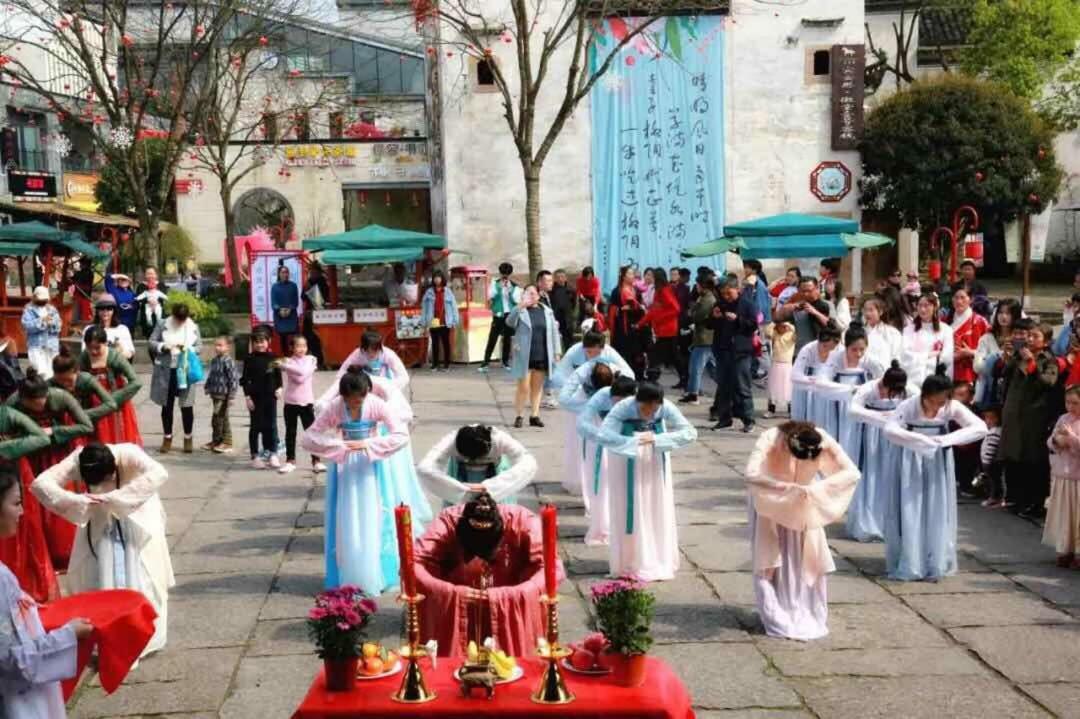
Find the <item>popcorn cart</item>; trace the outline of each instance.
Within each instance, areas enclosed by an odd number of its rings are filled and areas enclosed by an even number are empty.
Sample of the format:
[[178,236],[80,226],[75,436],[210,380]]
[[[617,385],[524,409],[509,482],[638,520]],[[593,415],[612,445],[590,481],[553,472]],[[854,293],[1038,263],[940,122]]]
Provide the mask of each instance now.
[[484,351],[492,320],[492,314],[488,304],[488,295],[490,278],[488,271],[485,267],[474,265],[464,265],[450,268],[450,286],[459,309],[460,323],[455,329],[452,341],[451,357],[454,362],[468,363],[482,360]]

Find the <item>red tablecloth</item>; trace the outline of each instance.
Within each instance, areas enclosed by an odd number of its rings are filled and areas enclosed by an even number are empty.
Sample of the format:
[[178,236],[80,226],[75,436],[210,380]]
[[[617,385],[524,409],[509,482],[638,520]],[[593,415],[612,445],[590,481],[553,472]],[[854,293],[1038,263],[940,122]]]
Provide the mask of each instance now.
[[421,705],[395,703],[390,697],[400,686],[401,673],[382,679],[357,682],[356,690],[346,693],[327,693],[322,672],[318,675],[303,702],[294,714],[292,719],[327,719],[331,717],[362,717],[366,719],[383,719],[424,716],[445,719],[469,719],[486,716],[519,718],[556,716],[572,718],[653,719],[695,719],[688,692],[674,672],[660,659],[649,657],[647,682],[638,689],[614,686],[608,678],[584,676],[563,670],[567,686],[576,696],[576,700],[568,705],[540,705],[532,702],[530,696],[535,689],[542,670],[539,660],[523,661],[526,676],[514,683],[498,685],[493,700],[483,698],[481,689],[475,689],[471,699],[462,698],[458,682],[451,676],[461,662],[439,659],[437,670],[432,671],[425,660],[422,665],[427,686],[439,695],[434,701]]
[[43,627],[48,631],[58,628],[74,618],[87,618],[96,629],[90,638],[79,642],[77,672],[75,677],[62,683],[65,700],[69,698],[93,652],[94,647],[98,647],[98,673],[104,690],[110,694],[120,685],[154,634],[155,609],[141,592],[123,589],[80,593],[39,606],[39,613]]

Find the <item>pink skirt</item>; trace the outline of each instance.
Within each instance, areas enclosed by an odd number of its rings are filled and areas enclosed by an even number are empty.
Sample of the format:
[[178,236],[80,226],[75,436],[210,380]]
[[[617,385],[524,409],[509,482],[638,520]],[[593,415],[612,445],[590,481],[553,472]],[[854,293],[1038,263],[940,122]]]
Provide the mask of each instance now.
[[790,403],[792,390],[791,379],[792,363],[773,362],[768,373],[767,386],[768,400],[774,404],[785,403]]
[[1054,476],[1047,508],[1043,537],[1043,544],[1055,547],[1057,555],[1076,554],[1080,549],[1080,480],[1058,476]]

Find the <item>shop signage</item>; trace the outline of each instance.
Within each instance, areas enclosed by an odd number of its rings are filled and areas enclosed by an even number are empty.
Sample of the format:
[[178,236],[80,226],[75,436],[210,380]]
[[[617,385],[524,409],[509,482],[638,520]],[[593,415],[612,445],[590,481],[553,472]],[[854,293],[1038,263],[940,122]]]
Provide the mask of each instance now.
[[[272,288],[276,281],[278,268],[284,266],[288,268],[293,282],[302,281],[302,268],[298,251],[285,251],[254,252],[250,259],[250,281],[251,315],[252,324],[273,324],[275,317],[271,296]],[[298,315],[303,313],[302,301],[296,309]]]
[[348,323],[348,311],[345,309],[323,309],[313,311],[312,315],[313,323],[317,325],[343,325]]
[[14,201],[33,202],[51,201],[57,198],[57,179],[55,174],[49,173],[8,170],[8,187]]
[[92,173],[83,173],[65,172],[63,178],[64,202],[68,204],[87,206],[96,206],[95,189],[99,181],[99,175]]
[[326,145],[288,145],[284,147],[284,165],[289,166],[312,166],[316,167],[335,166],[351,166],[356,163],[357,149],[355,145],[345,144],[328,144]]
[[420,165],[414,164],[403,165],[401,164],[379,164],[369,168],[369,177],[374,180],[386,179],[407,180],[428,180],[430,176],[429,166],[425,164]]
[[425,337],[426,330],[422,321],[421,311],[417,309],[399,310],[396,313],[396,337],[399,339],[416,339]]
[[865,51],[863,44],[857,45],[834,45],[831,49],[832,112],[832,150],[856,150],[862,139],[864,128],[864,93]]
[[371,308],[369,309],[355,309],[353,312],[353,322],[360,324],[379,324],[386,323],[389,317],[387,308]]

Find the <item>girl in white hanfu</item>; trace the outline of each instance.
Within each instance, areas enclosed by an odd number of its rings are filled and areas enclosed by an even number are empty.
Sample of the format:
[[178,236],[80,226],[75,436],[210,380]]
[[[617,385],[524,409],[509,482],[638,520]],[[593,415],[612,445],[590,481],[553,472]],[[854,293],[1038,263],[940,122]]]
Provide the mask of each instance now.
[[861,434],[861,425],[851,419],[848,410],[852,397],[858,388],[868,381],[881,377],[885,369],[867,354],[868,343],[866,333],[860,325],[854,324],[846,330],[844,336],[844,347],[835,349],[826,366],[819,374],[812,390],[815,404],[822,404],[821,411],[816,414],[824,416],[818,425],[836,438],[847,455],[858,465]]
[[591,397],[600,389],[610,386],[615,374],[613,367],[600,358],[589,361],[571,373],[560,387],[558,397],[560,407],[572,415],[574,420],[567,424],[572,433],[567,438],[567,461],[563,468],[562,485],[569,493],[583,497],[586,515],[592,517],[593,499],[588,487],[595,479],[596,464],[602,454],[602,448],[590,445],[577,429],[577,417]]
[[749,497],[748,505],[753,562],[753,581],[757,608],[768,635],[806,641],[826,636],[828,616],[826,574],[836,570],[823,527],[840,519],[849,503],[859,478],[859,471],[832,437],[807,422],[791,421],[765,432],[757,442],[746,469]]
[[[961,403],[951,398],[952,381],[942,373],[929,375],[922,383],[921,393],[904,401],[892,416],[884,431],[887,438],[901,449],[899,470],[886,474],[887,505],[884,530],[886,546],[886,570],[891,579],[908,581],[928,579],[934,581],[957,571],[957,510],[956,483],[952,447],[980,441],[988,432],[985,423]],[[958,425],[959,429],[950,432],[951,423]]]
[[908,376],[909,382],[915,388],[921,387],[924,380],[935,372],[939,364],[944,364],[948,378],[952,377],[954,362],[954,342],[952,328],[939,320],[939,301],[936,293],[928,292],[920,297],[917,304],[917,312],[912,324],[905,327],[903,335],[901,364]]
[[[166,643],[168,591],[175,583],[166,534],[166,514],[158,493],[168,476],[164,467],[135,444],[108,445],[94,442],[76,450],[37,477],[30,488],[43,506],[78,526],[66,580],[67,590],[73,594],[93,590],[125,588],[141,592],[156,609],[155,632],[141,656],[163,649]],[[87,493],[75,493],[65,488],[85,484]]]
[[[76,619],[50,632],[45,632],[40,620],[36,602],[24,592],[11,570],[0,562],[0,717],[7,719],[64,719],[66,714],[60,681],[75,677],[77,669],[77,639],[89,638],[94,628],[86,619]],[[0,538],[11,538],[16,535],[23,510],[21,482],[13,464],[0,464]]]
[[[403,447],[409,438],[407,422],[385,402],[373,394],[371,379],[360,367],[351,367],[337,384],[338,393],[302,436],[301,447],[328,461],[324,525],[325,585],[329,589],[348,584],[359,586],[366,594],[377,595],[398,584],[399,564],[393,514],[397,492],[385,460]],[[380,435],[378,427],[385,424],[387,432]],[[419,524],[414,523],[414,536]]]
[[499,504],[516,503],[517,494],[533,480],[538,469],[537,461],[519,441],[500,429],[473,423],[448,434],[433,446],[417,466],[417,472],[427,491],[443,499],[448,506],[463,504],[485,491]]
[[599,441],[599,434],[604,420],[614,405],[623,399],[634,396],[638,387],[631,374],[614,376],[609,386],[602,387],[593,392],[577,414],[576,429],[586,448],[586,463],[589,468],[588,478],[585,485],[585,497],[589,507],[588,516],[589,522],[584,541],[588,546],[608,546],[610,533],[610,503],[611,465],[608,452]]
[[815,407],[813,391],[818,377],[827,374],[829,370],[828,361],[840,343],[841,333],[835,325],[830,324],[820,329],[817,340],[807,344],[799,351],[791,370],[792,391],[791,400],[791,418],[795,420],[810,421],[819,424],[818,420],[826,421],[827,413],[824,402]]
[[865,301],[862,307],[863,326],[867,335],[868,343],[867,354],[881,366],[885,368],[889,367],[893,360],[900,360],[902,353],[902,334],[897,328],[884,321],[885,305],[881,299],[874,297]]
[[848,416],[859,425],[859,452],[855,455],[848,454],[857,464],[862,474],[847,512],[846,527],[849,536],[860,542],[879,541],[883,539],[887,497],[885,485],[887,476],[895,474],[900,466],[899,449],[886,439],[883,433],[884,428],[899,405],[907,396],[907,375],[895,360],[881,379],[869,381],[857,390],[848,409]]
[[663,389],[655,383],[643,382],[638,387],[635,397],[625,399],[614,405],[604,420],[597,439],[609,452],[610,472],[609,503],[611,527],[609,546],[609,573],[614,576],[632,576],[645,581],[673,580],[679,566],[679,558],[672,472],[669,453],[696,440],[697,432],[672,402],[664,399]]

